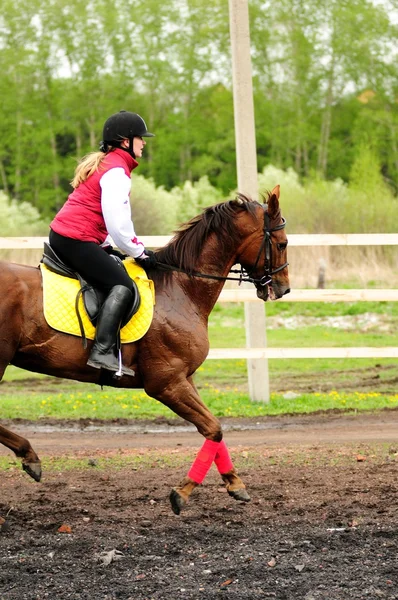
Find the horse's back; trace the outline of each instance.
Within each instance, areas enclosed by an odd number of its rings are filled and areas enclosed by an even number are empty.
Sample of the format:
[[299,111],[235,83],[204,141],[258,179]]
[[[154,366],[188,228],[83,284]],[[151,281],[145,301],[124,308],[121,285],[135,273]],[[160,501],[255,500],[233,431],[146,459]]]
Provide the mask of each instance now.
[[3,300],[9,295],[13,298],[19,296],[22,300],[21,294],[39,292],[41,292],[41,280],[39,268],[5,261],[0,261],[0,282],[1,296]]
[[0,261],[0,314],[2,327],[7,326],[7,321],[11,320],[13,325],[17,326],[17,321],[20,327],[26,318],[31,319],[32,311],[37,311],[38,306],[42,306],[42,293],[40,272],[38,268],[4,261]]
[[0,350],[0,379],[6,367],[12,360],[19,346],[27,323],[35,323],[38,304],[42,305],[41,293],[40,274],[37,268],[0,261],[0,338],[2,342]]

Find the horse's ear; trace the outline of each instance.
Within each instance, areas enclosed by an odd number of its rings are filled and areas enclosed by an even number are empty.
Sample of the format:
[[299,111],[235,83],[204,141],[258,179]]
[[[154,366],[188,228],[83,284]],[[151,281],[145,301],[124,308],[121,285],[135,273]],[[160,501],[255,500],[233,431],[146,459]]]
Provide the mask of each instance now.
[[271,192],[271,196],[275,195],[276,196],[278,201],[279,201],[280,193],[280,185],[276,185]]
[[268,203],[268,213],[271,218],[276,217],[279,211],[280,185],[276,185],[273,189],[269,194]]

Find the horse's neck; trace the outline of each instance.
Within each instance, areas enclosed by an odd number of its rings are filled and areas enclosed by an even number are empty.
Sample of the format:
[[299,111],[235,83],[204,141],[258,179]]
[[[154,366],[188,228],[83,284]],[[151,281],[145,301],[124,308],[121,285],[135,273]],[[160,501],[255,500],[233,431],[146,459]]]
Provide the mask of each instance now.
[[185,292],[200,309],[202,313],[208,316],[216,303],[226,280],[216,278],[224,278],[228,277],[230,271],[236,260],[236,251],[227,252],[221,240],[217,240],[214,235],[212,241],[203,250],[199,258],[195,267],[195,271],[201,275],[209,275],[215,277],[215,279],[208,277],[195,276],[188,279],[184,278],[183,285]]

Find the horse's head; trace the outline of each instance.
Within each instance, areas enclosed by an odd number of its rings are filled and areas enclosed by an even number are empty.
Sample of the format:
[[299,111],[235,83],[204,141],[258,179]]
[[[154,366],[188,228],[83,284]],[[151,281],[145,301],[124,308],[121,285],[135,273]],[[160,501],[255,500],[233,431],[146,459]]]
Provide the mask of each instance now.
[[252,225],[248,227],[247,236],[241,246],[240,253],[237,258],[239,262],[251,278],[255,280],[255,286],[257,290],[257,296],[264,301],[277,299],[290,292],[287,257],[287,239],[285,231],[286,222],[281,213],[279,204],[280,186],[278,185],[269,193],[264,205],[259,204],[256,213],[255,230]]

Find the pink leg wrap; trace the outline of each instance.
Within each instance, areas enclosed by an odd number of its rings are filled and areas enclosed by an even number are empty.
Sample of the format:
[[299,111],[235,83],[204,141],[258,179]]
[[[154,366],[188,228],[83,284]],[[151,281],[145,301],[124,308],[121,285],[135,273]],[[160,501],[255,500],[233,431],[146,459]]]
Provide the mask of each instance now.
[[220,474],[225,474],[233,469],[233,464],[227,447],[223,439],[219,444],[216,455],[214,461]]
[[214,460],[219,447],[220,443],[209,440],[205,440],[204,444],[198,453],[197,456],[188,473],[188,477],[200,485],[202,483]]

